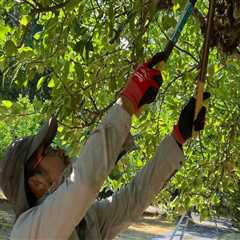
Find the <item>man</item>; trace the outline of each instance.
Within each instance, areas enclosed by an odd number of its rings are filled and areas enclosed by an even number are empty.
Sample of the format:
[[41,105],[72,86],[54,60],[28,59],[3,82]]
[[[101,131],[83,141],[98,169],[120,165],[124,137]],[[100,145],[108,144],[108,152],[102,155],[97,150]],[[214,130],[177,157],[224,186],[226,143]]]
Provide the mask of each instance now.
[[[103,121],[91,135],[83,149],[78,159],[71,164],[62,149],[52,149],[50,145],[57,132],[57,122],[55,118],[51,118],[48,123],[35,136],[25,137],[14,142],[10,145],[5,158],[1,163],[0,186],[13,206],[17,217],[9,239],[95,239],[113,239],[117,234],[139,218],[144,210],[150,203],[153,198],[180,167],[184,159],[182,145],[192,134],[193,127],[198,130],[203,129],[206,109],[202,108],[197,120],[193,124],[194,98],[189,103],[182,111],[178,123],[174,128],[173,132],[160,143],[153,158],[135,177],[128,185],[116,193],[110,198],[99,201],[95,200],[104,181],[112,170],[129,133],[132,115],[138,113],[142,105],[153,102],[162,83],[161,73],[157,70],[150,68],[147,63],[139,66],[129,80],[116,103],[109,111]],[[205,94],[205,98],[209,98],[209,94]]]

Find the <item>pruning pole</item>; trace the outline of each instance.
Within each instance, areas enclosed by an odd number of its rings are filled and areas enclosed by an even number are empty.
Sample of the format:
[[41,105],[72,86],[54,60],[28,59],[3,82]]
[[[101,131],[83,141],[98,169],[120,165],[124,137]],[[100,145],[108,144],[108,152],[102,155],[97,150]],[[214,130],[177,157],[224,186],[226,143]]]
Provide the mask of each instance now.
[[152,68],[153,67],[156,65],[158,65],[155,67],[159,70],[162,70],[163,66],[167,61],[180,36],[183,29],[188,19],[192,14],[195,4],[197,0],[188,0],[177,24],[164,50],[163,55],[163,56],[159,53],[155,54],[151,60],[148,65]]
[[[204,41],[202,54],[201,58],[200,71],[199,76],[196,87],[196,100],[194,116],[194,121],[196,120],[199,113],[202,107],[203,101],[203,97],[204,87],[206,79],[209,51],[209,42],[213,23],[215,6],[215,0],[209,0],[209,9],[207,21],[207,30],[206,35]],[[194,131],[194,128],[193,131],[193,137],[197,137],[198,136],[198,132]]]

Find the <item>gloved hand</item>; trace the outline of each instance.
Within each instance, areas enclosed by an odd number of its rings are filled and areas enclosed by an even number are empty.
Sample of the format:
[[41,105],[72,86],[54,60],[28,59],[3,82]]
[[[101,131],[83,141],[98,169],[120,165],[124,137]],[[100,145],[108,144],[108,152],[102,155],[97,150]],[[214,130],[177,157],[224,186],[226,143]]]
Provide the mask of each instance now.
[[132,104],[134,109],[134,113],[137,113],[141,106],[145,105],[143,104],[148,104],[154,101],[158,92],[159,89],[162,84],[162,77],[160,71],[149,67],[149,62],[137,66],[137,68],[130,78],[126,86],[123,90],[121,94],[122,95],[128,98],[128,99]]
[[[181,145],[188,139],[193,136],[192,135],[192,130],[199,131],[203,129],[204,128],[206,111],[207,111],[206,107],[204,105],[201,109],[196,120],[194,121],[193,122],[194,117],[195,103],[196,102],[195,98],[191,98],[187,105],[185,106],[180,115],[177,125],[175,125],[173,131],[173,135],[177,142]],[[203,101],[207,101],[210,97],[210,93],[208,92],[204,92],[203,97]]]

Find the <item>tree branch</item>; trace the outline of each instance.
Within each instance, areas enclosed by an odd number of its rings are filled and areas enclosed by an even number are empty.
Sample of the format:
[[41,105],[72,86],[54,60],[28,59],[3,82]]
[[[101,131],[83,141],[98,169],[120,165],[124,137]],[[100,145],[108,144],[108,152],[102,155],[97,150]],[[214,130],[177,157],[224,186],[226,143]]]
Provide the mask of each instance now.
[[[184,49],[180,48],[176,43],[174,47],[180,51],[184,52],[185,53],[194,59],[194,61],[195,61],[199,64],[198,58],[197,60],[190,52],[189,52]],[[170,39],[158,23],[161,32],[162,32],[167,39],[169,42],[170,40]]]
[[196,58],[189,52],[184,49],[180,48],[179,46],[175,45],[175,48],[182,52],[183,52],[191,57],[195,62],[199,64],[199,60]]
[[33,14],[35,14],[45,12],[54,11],[65,7],[71,0],[66,0],[65,2],[50,6],[45,7],[41,7],[39,6],[38,8],[34,7],[31,12]]
[[27,116],[39,114],[39,112],[34,112],[30,113],[15,113],[3,114],[2,112],[0,116],[5,118],[12,117],[10,118],[15,117],[26,117]]
[[[181,73],[176,76],[173,80],[169,82],[165,88],[165,89],[162,90],[162,97],[161,101],[159,105],[159,109],[161,109],[157,112],[159,113],[157,117],[158,118],[158,122],[159,124],[160,122],[160,113],[162,112],[162,108],[165,101],[166,94],[167,92],[174,82],[175,82],[179,79],[183,77],[186,72],[182,73]],[[193,70],[197,68],[197,66],[194,66],[187,71],[189,73],[193,71]],[[160,127],[158,123],[157,127],[157,131],[159,135],[160,132]]]

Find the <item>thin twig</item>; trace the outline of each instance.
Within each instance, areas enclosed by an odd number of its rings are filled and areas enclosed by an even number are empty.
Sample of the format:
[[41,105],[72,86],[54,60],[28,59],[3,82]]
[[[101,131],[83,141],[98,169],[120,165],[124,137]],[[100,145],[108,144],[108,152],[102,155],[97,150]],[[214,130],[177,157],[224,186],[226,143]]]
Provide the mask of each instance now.
[[58,119],[58,123],[61,125],[70,129],[83,129],[83,126],[82,125],[78,126],[71,126],[66,124],[59,120]]
[[39,114],[39,112],[34,112],[30,113],[17,113],[3,114],[1,112],[0,117],[11,117],[12,119],[13,116],[18,117],[23,117],[33,115]]
[[[195,60],[198,64],[199,62],[191,53],[184,49],[183,49],[176,44],[175,45],[174,47],[180,51],[184,52],[185,53],[194,59],[194,62]],[[162,29],[160,25],[158,23],[161,32],[162,32],[168,41],[170,41],[170,39],[163,29]]]
[[99,6],[98,0],[95,0],[97,7],[101,10],[102,10],[100,4]]
[[[158,122],[159,124],[160,122],[160,115],[162,108],[163,105],[165,100],[166,94],[169,89],[175,81],[176,81],[184,76],[185,72],[183,73],[182,73],[178,75],[171,81],[170,81],[162,93],[163,97],[162,98],[162,102],[161,100],[159,107],[160,105],[159,109],[160,108],[158,116]],[[196,69],[196,66],[195,66],[191,68],[187,71],[188,73],[194,71],[192,70]],[[157,132],[159,133],[160,131],[160,129],[159,131],[160,127],[158,123],[157,128]]]
[[175,45],[175,48],[182,52],[183,52],[190,56],[195,62],[199,64],[199,60],[196,58],[189,52],[184,49],[181,48],[177,45]]

